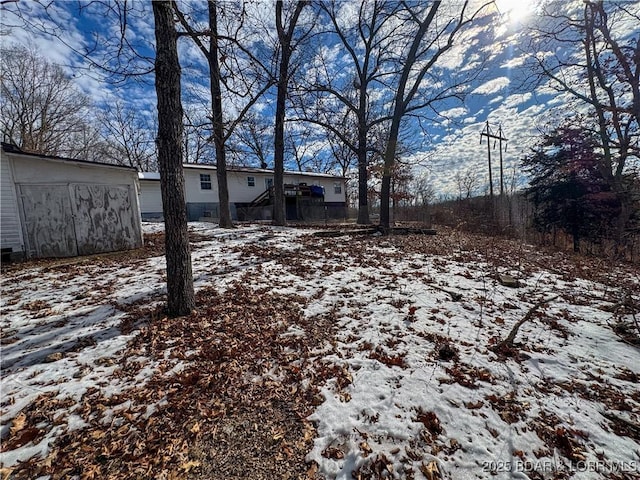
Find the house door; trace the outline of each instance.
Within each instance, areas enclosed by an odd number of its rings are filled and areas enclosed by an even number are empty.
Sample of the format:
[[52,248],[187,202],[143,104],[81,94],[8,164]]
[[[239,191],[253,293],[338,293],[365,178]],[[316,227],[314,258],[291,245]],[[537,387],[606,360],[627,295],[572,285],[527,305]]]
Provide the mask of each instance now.
[[285,197],[286,217],[287,220],[298,220],[297,197],[287,196]]
[[74,256],[78,254],[72,210],[68,185],[19,185],[19,194],[22,202],[25,233],[26,250],[29,257],[61,257]]

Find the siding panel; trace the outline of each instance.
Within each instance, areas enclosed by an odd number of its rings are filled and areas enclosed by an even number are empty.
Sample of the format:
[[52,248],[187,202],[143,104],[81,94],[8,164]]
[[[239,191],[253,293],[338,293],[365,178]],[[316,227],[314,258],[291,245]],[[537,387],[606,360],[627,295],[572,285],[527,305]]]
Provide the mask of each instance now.
[[154,216],[163,216],[163,210],[160,186],[160,181],[152,181],[140,180],[140,195],[139,199],[140,203],[140,210],[143,216],[143,217]]
[[74,225],[68,187],[67,185],[20,185],[19,188],[23,209],[26,233],[27,247],[27,257],[63,257],[74,256],[78,254],[76,244]]
[[23,251],[23,240],[17,202],[16,191],[14,186],[12,172],[9,159],[5,156],[3,152],[0,156],[0,246],[2,249],[11,248],[13,252],[19,252]]
[[74,221],[79,254],[84,255],[137,248],[141,246],[137,232],[136,222],[140,221],[131,201],[131,188],[127,185],[99,185],[77,184],[71,186],[71,196],[74,214]]

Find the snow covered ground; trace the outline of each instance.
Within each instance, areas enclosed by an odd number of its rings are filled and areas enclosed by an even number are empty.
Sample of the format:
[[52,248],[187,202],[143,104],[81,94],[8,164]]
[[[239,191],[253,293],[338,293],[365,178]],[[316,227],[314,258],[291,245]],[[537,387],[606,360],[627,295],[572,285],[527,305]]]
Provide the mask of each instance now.
[[[440,478],[463,479],[640,478],[640,349],[624,331],[639,317],[640,279],[638,268],[547,252],[526,245],[443,230],[436,236],[425,235],[382,237],[352,235],[330,238],[313,237],[310,230],[251,225],[228,231],[206,223],[189,225],[197,240],[192,246],[195,288],[213,287],[222,292],[241,278],[252,288],[305,297],[304,315],[331,319],[337,327],[337,340],[310,353],[317,365],[334,365],[336,375],[320,388],[322,400],[310,418],[317,434],[308,453],[309,475],[328,478]],[[85,426],[80,413],[84,397],[95,389],[114,397],[135,386],[141,387],[155,375],[173,375],[185,366],[180,361],[163,362],[143,356],[133,359],[141,365],[135,377],[121,376],[113,359],[136,335],[136,316],[151,314],[161,302],[164,289],[164,257],[158,256],[113,263],[108,257],[37,263],[3,273],[1,290],[2,322],[1,438],[3,474],[21,461],[45,457],[60,434]],[[43,398],[57,403],[56,415],[26,429],[26,418]],[[520,326],[513,349],[495,348],[528,313],[530,319]],[[501,285],[497,275],[508,274],[520,281],[518,289]],[[127,405],[116,405],[104,412],[106,421]],[[146,234],[161,229],[162,224],[145,224]],[[293,327],[286,335],[305,335]],[[145,415],[152,416],[155,406],[150,404]]]

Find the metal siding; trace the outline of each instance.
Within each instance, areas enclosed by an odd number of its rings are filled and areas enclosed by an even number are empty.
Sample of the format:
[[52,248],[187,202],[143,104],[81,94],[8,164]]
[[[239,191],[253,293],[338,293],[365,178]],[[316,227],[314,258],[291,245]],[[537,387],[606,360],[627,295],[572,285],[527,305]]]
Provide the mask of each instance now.
[[130,249],[140,247],[137,224],[140,220],[138,214],[132,206],[131,195],[131,189],[129,185],[105,185],[75,184],[70,187],[74,218],[78,254],[83,255]]
[[11,248],[13,252],[19,252],[24,250],[23,239],[18,207],[15,187],[9,158],[2,152],[0,155],[0,180],[1,184],[0,189],[0,248]]
[[19,185],[19,192],[23,210],[26,238],[26,252],[28,257],[61,257],[74,256],[78,254],[74,228],[74,223],[68,189],[68,185]]

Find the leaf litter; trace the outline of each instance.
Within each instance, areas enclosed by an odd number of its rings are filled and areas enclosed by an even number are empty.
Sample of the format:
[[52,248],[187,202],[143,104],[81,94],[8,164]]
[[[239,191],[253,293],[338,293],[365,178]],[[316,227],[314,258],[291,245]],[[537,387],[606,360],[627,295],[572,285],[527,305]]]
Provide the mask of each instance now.
[[[443,229],[433,236],[319,238],[311,230],[245,225],[229,232],[208,224],[190,224],[198,307],[191,316],[168,320],[162,310],[165,280],[161,225],[146,224],[146,245],[141,251],[61,261],[38,261],[4,269],[2,285],[2,476],[14,478],[361,478],[543,478],[638,478],[640,406],[638,383],[640,364],[634,322],[638,314],[640,282],[637,267],[547,251],[514,242]],[[507,357],[493,349],[534,306],[557,295],[520,326]],[[518,289],[500,285],[499,274],[517,278]]]

